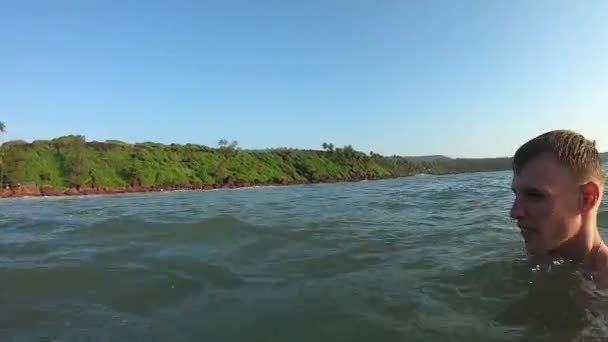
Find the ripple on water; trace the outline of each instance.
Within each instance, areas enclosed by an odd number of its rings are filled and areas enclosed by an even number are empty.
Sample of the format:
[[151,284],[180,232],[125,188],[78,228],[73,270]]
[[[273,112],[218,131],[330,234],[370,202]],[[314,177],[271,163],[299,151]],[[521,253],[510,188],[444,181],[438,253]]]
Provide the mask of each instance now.
[[[463,341],[562,340],[598,340],[608,335],[605,312],[596,302],[607,302],[594,289],[579,291],[586,283],[567,267],[541,268],[526,258],[519,233],[508,215],[511,200],[509,172],[447,176],[422,176],[362,183],[313,185],[228,191],[152,194],[58,200],[36,199],[0,202],[0,304],[0,340],[50,340],[243,341],[345,341],[428,341],[459,340]],[[600,210],[600,227],[608,223],[607,209]]]

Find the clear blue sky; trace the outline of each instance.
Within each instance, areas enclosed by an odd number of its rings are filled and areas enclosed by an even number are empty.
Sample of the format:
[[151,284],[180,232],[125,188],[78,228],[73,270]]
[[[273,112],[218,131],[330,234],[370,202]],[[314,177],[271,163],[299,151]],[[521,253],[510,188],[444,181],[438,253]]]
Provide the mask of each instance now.
[[1,139],[46,139],[68,134],[83,134],[89,140],[119,139],[130,142],[194,143],[215,145],[220,138],[235,139],[245,148],[279,147],[320,148],[321,143],[351,144],[358,150],[401,155],[445,154],[451,156],[478,157],[511,155],[519,144],[539,133],[552,128],[574,128],[597,140],[601,150],[608,148],[608,1],[497,1],[355,1],[135,1],[67,0],[48,1],[10,0],[0,2],[0,120],[6,123],[8,131]]

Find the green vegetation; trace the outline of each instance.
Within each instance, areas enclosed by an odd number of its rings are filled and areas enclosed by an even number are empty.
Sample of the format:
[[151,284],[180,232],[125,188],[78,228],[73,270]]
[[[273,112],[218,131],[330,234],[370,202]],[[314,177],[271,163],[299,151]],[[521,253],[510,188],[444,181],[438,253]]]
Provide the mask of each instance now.
[[[509,170],[511,166],[511,158],[477,159],[454,159],[442,156],[413,157],[385,156],[372,152],[368,155],[355,150],[351,145],[336,147],[330,143],[322,143],[323,150],[301,150],[285,148],[261,150],[242,150],[236,141],[220,140],[217,148],[192,144],[180,145],[166,145],[150,142],[131,144],[116,140],[108,140],[104,142],[87,142],[83,136],[71,135],[49,140],[40,140],[30,143],[22,141],[9,141],[0,146],[0,185],[34,184],[40,187],[49,186],[59,189],[76,188],[132,187],[163,188],[192,188],[265,184],[284,184],[375,179],[405,176],[422,173],[435,174]],[[0,121],[0,132],[5,132],[5,126]],[[608,156],[605,152],[601,157],[606,160]]]
[[0,154],[3,158],[0,164],[0,182],[6,186],[26,183],[60,188],[143,187],[194,187],[267,184],[283,184],[373,179],[406,176],[419,173],[441,174],[458,172],[504,170],[510,168],[510,159],[457,159],[443,158],[420,162],[401,157],[386,157],[372,152],[368,155],[355,150],[352,146],[337,147],[329,143],[322,143],[323,150],[299,150],[286,148],[262,150],[242,150],[236,141],[220,140],[217,148],[191,144],[181,145],[166,145],[150,142],[131,144],[115,140],[100,142],[87,142],[83,136],[71,135],[47,141],[35,141],[31,143],[16,141],[4,143],[0,148]]
[[[0,188],[1,188],[3,176],[3,159],[4,161],[3,154],[3,150],[4,149],[0,148]],[[6,131],[6,127],[4,123],[5,122],[0,121],[0,133],[4,133]]]

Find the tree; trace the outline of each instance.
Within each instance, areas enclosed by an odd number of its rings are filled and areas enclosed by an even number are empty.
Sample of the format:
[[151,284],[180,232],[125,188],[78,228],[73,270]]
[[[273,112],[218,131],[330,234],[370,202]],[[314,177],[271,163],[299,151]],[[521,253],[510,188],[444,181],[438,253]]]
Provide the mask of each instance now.
[[[4,158],[3,157],[3,153],[1,149],[0,149],[0,189],[4,183],[4,173],[3,162]],[[6,131],[6,125],[3,123],[5,122],[0,121],[0,133],[5,133]],[[1,144],[0,143],[0,148],[1,148]]]
[[86,186],[90,181],[91,167],[90,162],[86,154],[85,148],[81,146],[76,146],[66,152],[66,156],[67,168],[69,173],[69,177],[70,185],[75,186],[78,190],[81,187]]
[[326,150],[330,152],[333,152],[334,150],[334,145],[332,143],[328,143],[324,142],[322,145],[322,147],[325,151]]
[[131,165],[126,166],[121,172],[121,176],[126,180],[129,185],[134,186],[141,186],[144,181],[144,175],[142,167],[142,162],[138,159],[134,159]]
[[229,143],[228,140],[224,139],[220,139],[218,143],[220,153],[225,156],[232,156],[238,153],[237,148],[238,150],[238,143],[236,140]]

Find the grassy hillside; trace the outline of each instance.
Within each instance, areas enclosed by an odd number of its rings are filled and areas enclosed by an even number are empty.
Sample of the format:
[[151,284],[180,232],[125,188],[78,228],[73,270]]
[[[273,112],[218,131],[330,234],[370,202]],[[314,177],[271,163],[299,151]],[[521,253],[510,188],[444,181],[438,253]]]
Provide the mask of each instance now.
[[258,151],[246,151],[227,145],[217,148],[195,145],[165,145],[153,143],[127,144],[119,141],[86,142],[82,136],[67,136],[48,141],[36,141],[32,143],[16,142],[5,143],[2,147],[3,162],[0,166],[2,184],[34,183],[39,186],[48,185],[58,188],[77,187],[148,186],[197,186],[219,184],[242,183],[254,184],[318,182],[389,177],[394,174],[369,157],[348,147],[331,151],[307,151],[286,149]]
[[[437,174],[510,170],[512,158],[466,159],[431,156],[415,157],[384,156],[373,153],[367,155],[348,146],[336,148],[331,144],[323,144],[323,150],[301,150],[284,148],[263,150],[240,150],[236,143],[221,142],[218,148],[190,144],[182,145],[165,145],[151,142],[130,144],[115,140],[100,142],[88,142],[81,136],[71,135],[47,141],[36,141],[29,143],[22,141],[7,142],[0,147],[0,185],[34,184],[39,187],[49,186],[58,189],[120,187],[176,188],[273,184],[285,184],[373,179],[407,176],[420,173]],[[601,153],[602,160],[608,161],[608,153]]]
[[376,154],[367,155],[348,146],[337,148],[324,143],[324,150],[298,150],[294,149],[248,150],[239,149],[235,143],[222,142],[219,148],[196,145],[166,145],[155,143],[128,144],[120,141],[88,142],[81,136],[66,136],[48,141],[35,141],[31,143],[16,141],[5,143],[1,148],[0,181],[7,186],[26,183],[57,188],[87,188],[135,186],[146,187],[199,187],[213,185],[231,185],[282,184],[373,179],[404,176],[420,173],[446,173],[510,169],[510,159],[443,159],[426,162],[416,162],[400,157],[386,157]]

